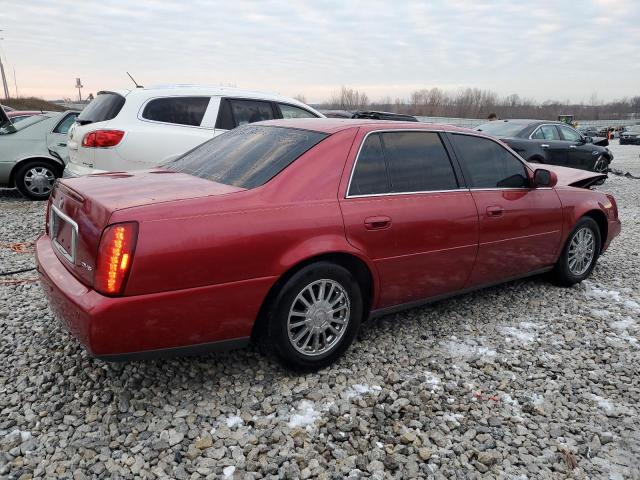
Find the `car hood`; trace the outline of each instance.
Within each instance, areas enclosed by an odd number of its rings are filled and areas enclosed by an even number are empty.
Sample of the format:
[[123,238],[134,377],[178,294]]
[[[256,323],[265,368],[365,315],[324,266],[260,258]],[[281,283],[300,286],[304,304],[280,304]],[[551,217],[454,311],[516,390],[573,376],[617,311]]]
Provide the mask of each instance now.
[[583,188],[587,188],[599,180],[606,179],[608,175],[577,169],[545,164],[542,168],[552,171],[557,174],[558,180],[557,186],[569,186]]

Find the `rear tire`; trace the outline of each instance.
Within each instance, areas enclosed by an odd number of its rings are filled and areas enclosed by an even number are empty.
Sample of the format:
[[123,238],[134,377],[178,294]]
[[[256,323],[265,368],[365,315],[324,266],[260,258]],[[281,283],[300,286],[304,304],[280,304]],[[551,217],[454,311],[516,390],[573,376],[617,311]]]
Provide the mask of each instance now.
[[360,287],[351,273],[343,267],[329,262],[317,262],[303,268],[292,276],[281,289],[268,313],[268,322],[266,330],[266,345],[286,367],[302,371],[313,371],[334,363],[349,347],[358,331],[363,317],[363,301]]
[[576,224],[569,236],[561,254],[554,268],[553,273],[555,283],[562,286],[571,286],[584,280],[590,275],[597,261],[601,248],[601,234],[597,223],[590,217],[582,217]]
[[35,160],[26,162],[17,169],[14,178],[15,185],[22,195],[33,200],[46,200],[49,196],[55,183],[56,179],[60,177],[62,173],[60,167],[54,167],[51,163],[40,160]]

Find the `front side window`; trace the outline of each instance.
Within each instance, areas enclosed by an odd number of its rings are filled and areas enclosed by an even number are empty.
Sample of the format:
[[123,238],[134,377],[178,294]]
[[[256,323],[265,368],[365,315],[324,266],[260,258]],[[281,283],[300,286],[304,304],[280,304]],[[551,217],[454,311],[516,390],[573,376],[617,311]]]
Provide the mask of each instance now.
[[200,126],[211,97],[167,97],[152,100],[146,105],[142,113],[142,118],[149,120],[180,125],[195,126]]
[[560,125],[559,127],[565,140],[573,142],[578,142],[582,140],[582,137],[578,132],[571,128],[563,125]]
[[229,131],[204,143],[177,159],[163,166],[167,169],[188,174],[220,183],[247,189],[255,188],[267,182],[326,137],[325,133],[299,129],[265,126],[246,125]]
[[364,143],[356,163],[350,189],[349,195],[368,195],[386,193],[414,193],[458,189],[458,183],[451,162],[438,134],[433,132],[395,131],[369,135]]
[[273,109],[270,102],[250,100],[238,100],[232,99],[230,102],[234,120],[236,126],[240,126],[261,121],[274,119]]
[[527,171],[523,164],[506,149],[497,143],[486,138],[460,134],[453,134],[451,137],[459,154],[462,158],[469,177],[468,182],[472,188],[525,188],[529,186]]
[[279,103],[278,105],[282,114],[282,118],[286,119],[297,118],[317,118],[317,116],[310,112],[302,108],[286,104]]
[[532,138],[536,139],[547,140],[561,140],[557,130],[554,125],[542,125],[536,130],[532,136]]

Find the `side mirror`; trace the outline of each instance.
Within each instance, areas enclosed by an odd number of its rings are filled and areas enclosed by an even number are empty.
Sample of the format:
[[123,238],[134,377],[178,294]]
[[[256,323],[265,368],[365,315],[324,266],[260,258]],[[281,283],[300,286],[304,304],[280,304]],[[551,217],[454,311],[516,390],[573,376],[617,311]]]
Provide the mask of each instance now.
[[533,179],[534,187],[537,188],[546,187],[550,188],[554,187],[557,183],[557,175],[553,172],[549,170],[543,169],[535,169]]

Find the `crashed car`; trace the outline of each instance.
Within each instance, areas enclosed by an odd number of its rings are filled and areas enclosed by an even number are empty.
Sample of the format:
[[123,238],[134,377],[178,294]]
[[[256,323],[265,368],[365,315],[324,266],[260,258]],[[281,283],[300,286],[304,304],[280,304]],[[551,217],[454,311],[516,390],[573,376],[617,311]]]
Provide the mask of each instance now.
[[127,360],[241,347],[252,339],[275,353],[285,364],[298,369],[317,369],[335,362],[351,344],[364,320],[512,279],[549,272],[559,285],[570,286],[588,278],[598,258],[621,230],[614,196],[583,188],[604,175],[567,168],[529,165],[496,139],[469,130],[443,125],[374,120],[294,119],[254,123],[228,131],[158,169],[100,174],[59,180],[48,204],[47,233],[37,240],[37,264],[43,289],[59,319],[92,355],[109,360]]
[[606,174],[613,159],[613,154],[607,147],[609,141],[605,138],[585,136],[571,127],[563,123],[555,121],[527,120],[513,119],[515,120],[502,120],[486,123],[476,127],[477,131],[490,135],[501,140],[527,161],[533,163],[564,166]]
[[41,113],[29,116],[14,124],[11,118],[0,107],[0,186],[4,187],[17,188],[25,197],[36,200],[43,200],[48,197],[53,187],[55,180],[61,176],[68,158],[67,145],[67,134],[70,127],[74,122],[79,113],[75,111]]

